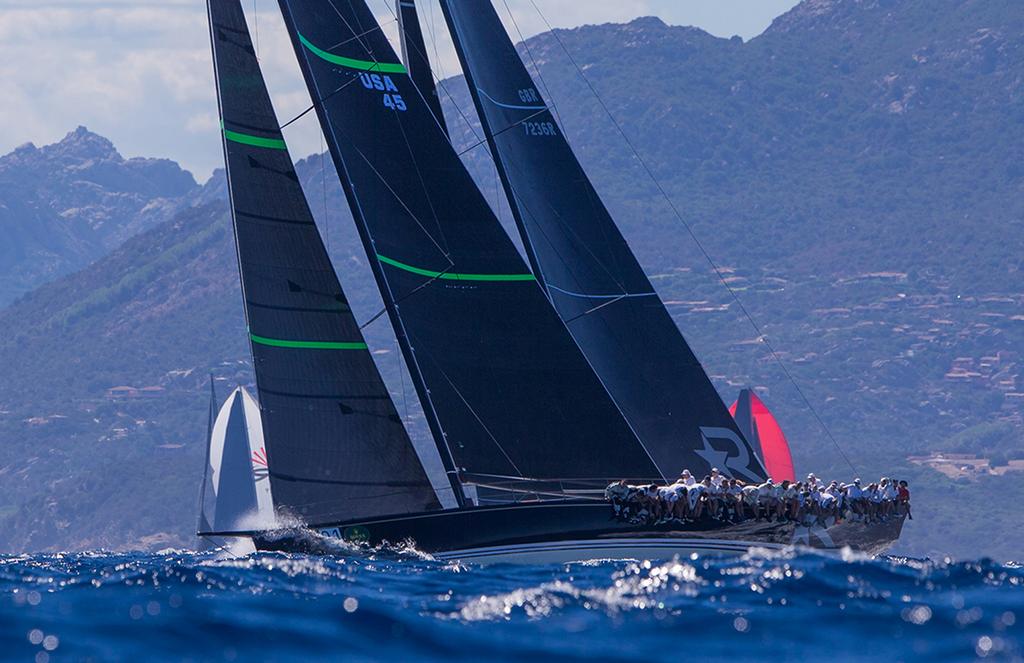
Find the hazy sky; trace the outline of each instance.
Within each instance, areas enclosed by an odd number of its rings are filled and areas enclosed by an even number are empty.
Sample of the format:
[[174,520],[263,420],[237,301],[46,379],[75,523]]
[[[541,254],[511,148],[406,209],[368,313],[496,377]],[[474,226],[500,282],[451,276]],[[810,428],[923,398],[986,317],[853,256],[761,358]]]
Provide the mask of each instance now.
[[[221,161],[204,0],[0,0],[0,80],[4,82],[0,111],[0,155],[29,140],[39,145],[56,141],[80,123],[112,140],[125,156],[158,156],[176,159],[203,181]],[[797,4],[797,0],[534,0],[550,22],[558,27],[574,27],[586,23],[621,22],[645,15],[656,15],[672,25],[695,25],[719,36],[739,35],[748,40],[763,31],[774,18]],[[274,0],[243,0],[277,110],[282,123],[310,105]],[[437,34],[440,60],[436,67],[442,77],[456,73],[458,68],[436,0],[419,0],[429,48],[433,48],[431,32]],[[518,42],[518,34],[508,20],[505,1],[526,37],[546,29],[530,0],[493,0]],[[286,131],[295,159],[320,149],[321,137],[313,113]],[[368,0],[384,25],[393,31],[393,0]]]

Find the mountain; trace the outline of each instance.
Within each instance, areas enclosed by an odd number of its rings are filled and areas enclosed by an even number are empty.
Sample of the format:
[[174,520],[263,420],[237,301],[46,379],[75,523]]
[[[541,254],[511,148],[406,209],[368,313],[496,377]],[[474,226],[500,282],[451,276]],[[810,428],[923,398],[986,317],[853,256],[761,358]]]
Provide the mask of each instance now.
[[[202,471],[209,377],[213,375],[223,398],[234,385],[253,385],[223,172],[218,172],[211,181],[188,197],[175,218],[138,235],[87,268],[43,286],[0,311],[0,364],[6,368],[0,387],[0,436],[6,453],[0,461],[0,550],[185,546],[193,544],[196,489]],[[382,305],[352,229],[343,242],[327,238],[353,306],[368,320]],[[396,387],[395,398],[420,436],[425,435],[410,386],[404,394],[393,335],[385,317],[368,328],[367,337],[377,352],[382,371]],[[297,168],[311,200],[323,200],[320,157],[300,161]],[[331,209],[343,209],[340,189],[331,170]],[[331,216],[332,229],[353,228],[349,217]]]
[[57,143],[39,148],[29,143],[0,158],[0,228],[4,229],[5,241],[0,247],[0,307],[36,286],[86,266],[119,245],[130,236],[169,219],[176,209],[174,202],[197,188],[193,176],[173,162],[165,159],[123,158],[109,141],[80,126]]
[[[727,400],[748,384],[757,387],[792,441],[798,471],[845,476],[897,475],[913,481],[916,519],[908,527],[898,553],[1016,558],[1024,541],[1015,505],[1024,497],[1022,474],[944,468],[951,478],[910,457],[944,451],[1008,462],[1024,450],[1024,325],[1022,176],[1022,18],[1015,3],[1001,0],[807,0],[747,44],[646,18],[624,25],[590,26],[538,36],[522,49],[528,63],[536,61],[574,146],[660,292]],[[214,371],[220,391],[251,380],[222,178],[176,201],[176,217],[141,233],[82,271],[43,285],[0,312],[0,364],[6,368],[0,387],[0,550],[190,545],[205,429],[207,374]],[[296,166],[358,319],[370,320],[381,306],[332,168],[317,155]],[[485,148],[468,149],[482,138],[463,79],[449,79],[445,110],[456,141],[483,189],[514,233]],[[368,341],[415,436],[425,431],[385,317],[368,327]],[[677,219],[630,151],[633,145],[682,213]],[[562,49],[564,44],[630,140],[624,140]],[[721,281],[689,235],[688,227],[718,264]]]
[[[656,252],[663,233],[680,229],[563,48],[563,44],[685,216],[720,261],[753,270],[781,268],[793,274],[888,272],[903,264],[970,289],[987,286],[1013,289],[1020,281],[1024,258],[1010,239],[1024,235],[1024,170],[1019,147],[1024,141],[1024,17],[1016,0],[819,0],[803,2],[751,42],[718,39],[693,28],[671,27],[652,17],[623,26],[592,26],[536,37],[523,52],[527,63],[536,61],[568,133],[589,170],[625,218],[650,217],[649,233],[635,232],[635,239]],[[460,106],[471,107],[460,89],[456,96]],[[986,269],[979,274],[976,263],[983,258]],[[453,124],[466,136],[465,122]]]

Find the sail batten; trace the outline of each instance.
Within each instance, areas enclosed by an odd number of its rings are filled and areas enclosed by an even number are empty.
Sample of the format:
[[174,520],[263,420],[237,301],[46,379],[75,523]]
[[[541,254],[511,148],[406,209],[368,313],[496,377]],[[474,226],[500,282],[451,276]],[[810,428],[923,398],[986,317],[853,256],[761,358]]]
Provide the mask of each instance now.
[[237,143],[270,149],[286,150],[287,148],[283,140],[263,138],[231,131],[226,129],[224,133],[227,140]]
[[[274,339],[256,335],[257,334],[250,334],[250,340],[254,343],[271,347],[298,349],[344,350],[364,351],[368,349],[368,345],[363,341],[345,342],[315,341],[303,341]],[[331,311],[332,314],[337,311]]]
[[406,67],[400,63],[382,62],[356,59],[336,55],[317,46],[302,34],[297,32],[297,37],[304,47],[316,56],[332,64],[338,65],[360,71],[403,74],[407,73]]
[[239,0],[208,0],[225,158],[238,261],[266,451],[263,461],[277,508],[310,524],[439,509],[441,505],[381,378],[333,268],[300,185],[260,70]]
[[[453,477],[494,475],[543,479],[658,477],[658,471],[600,382],[449,143],[433,112],[406,72],[366,74],[334,60],[392,63],[398,59],[363,0],[324,4],[278,0],[300,65],[313,98],[322,99],[317,112],[375,277],[439,451]],[[306,44],[336,44],[325,59]],[[325,99],[322,90],[339,90]]]
[[418,275],[449,280],[488,281],[535,281],[536,277],[532,273],[516,274],[474,274],[445,271],[435,271],[409,265],[377,253],[376,257],[384,264]]
[[718,469],[745,479],[764,476],[764,471],[733,421],[704,370],[673,321],[574,154],[550,108],[523,63],[490,1],[441,0],[441,5],[531,265],[551,301],[663,475],[676,476],[684,467],[703,474],[715,463],[727,465]]

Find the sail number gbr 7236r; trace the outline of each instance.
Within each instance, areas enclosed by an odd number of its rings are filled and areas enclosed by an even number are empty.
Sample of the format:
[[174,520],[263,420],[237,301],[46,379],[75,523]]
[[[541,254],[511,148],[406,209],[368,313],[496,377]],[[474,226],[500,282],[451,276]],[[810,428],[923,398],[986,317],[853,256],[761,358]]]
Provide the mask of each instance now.
[[394,83],[390,76],[370,73],[362,73],[359,77],[362,84],[366,89],[384,92],[383,99],[383,105],[388,108],[396,111],[403,112],[407,111],[407,105],[402,96],[398,94],[399,89]]
[[[558,135],[556,127],[552,122],[543,121],[537,122],[523,121],[522,125],[526,134],[529,136],[546,137]],[[542,100],[536,90],[532,88],[525,88],[517,91],[521,102],[526,103],[543,104]],[[532,109],[538,107],[528,107],[524,106],[523,109]],[[543,105],[538,108],[543,109]]]
[[557,136],[557,130],[553,122],[524,122],[523,125],[525,131],[528,136]]

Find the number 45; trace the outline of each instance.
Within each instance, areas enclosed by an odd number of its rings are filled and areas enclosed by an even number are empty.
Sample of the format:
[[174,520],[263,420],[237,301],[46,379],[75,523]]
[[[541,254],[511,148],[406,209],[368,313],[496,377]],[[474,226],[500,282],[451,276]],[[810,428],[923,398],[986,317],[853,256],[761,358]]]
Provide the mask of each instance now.
[[403,112],[407,110],[407,106],[401,95],[384,94],[384,105],[388,108]]

